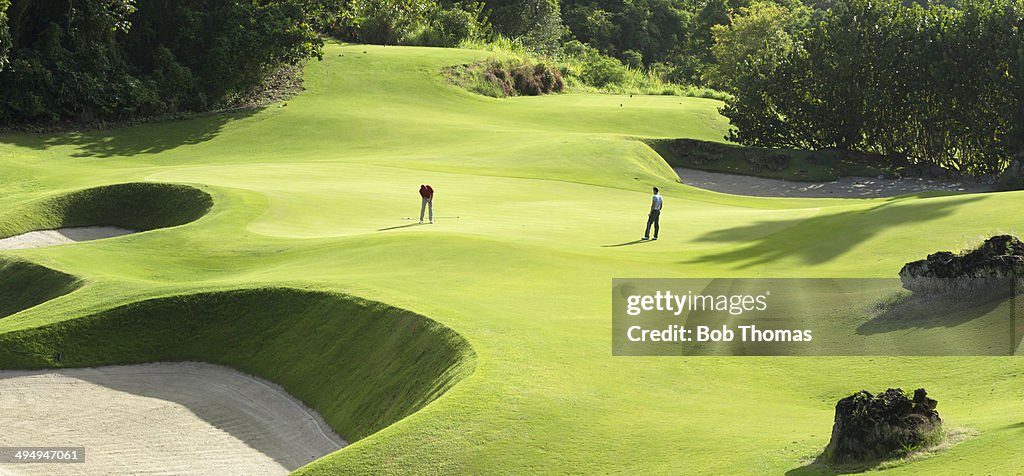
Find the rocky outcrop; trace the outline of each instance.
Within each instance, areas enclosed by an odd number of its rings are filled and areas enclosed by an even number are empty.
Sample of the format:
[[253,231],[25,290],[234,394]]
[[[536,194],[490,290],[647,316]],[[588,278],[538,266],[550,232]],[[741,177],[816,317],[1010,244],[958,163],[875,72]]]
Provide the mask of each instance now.
[[908,263],[900,270],[900,276],[903,287],[915,293],[932,294],[961,290],[976,290],[986,288],[997,289],[1001,287],[1012,288],[1019,277],[1024,277],[1024,243],[1015,237],[1007,235],[1000,235],[988,239],[978,248],[970,252],[959,254],[944,251],[928,255],[926,259]]
[[823,456],[830,462],[842,464],[864,462],[900,456],[910,450],[935,443],[941,438],[941,419],[936,409],[937,401],[928,397],[924,389],[916,389],[912,399],[900,389],[889,389],[875,396],[863,390],[840,400],[836,406],[835,419],[831,438]]
[[766,169],[774,171],[780,171],[785,169],[789,162],[789,158],[785,155],[780,153],[767,153],[755,149],[751,149],[746,152],[745,157],[746,162],[750,164],[752,171],[760,171]]

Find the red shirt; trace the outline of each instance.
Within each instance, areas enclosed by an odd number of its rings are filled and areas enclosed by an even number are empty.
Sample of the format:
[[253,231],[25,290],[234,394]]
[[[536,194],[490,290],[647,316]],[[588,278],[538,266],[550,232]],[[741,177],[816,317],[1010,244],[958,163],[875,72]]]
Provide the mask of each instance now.
[[429,200],[432,199],[434,192],[432,188],[428,185],[422,185],[419,191],[420,195],[424,198]]

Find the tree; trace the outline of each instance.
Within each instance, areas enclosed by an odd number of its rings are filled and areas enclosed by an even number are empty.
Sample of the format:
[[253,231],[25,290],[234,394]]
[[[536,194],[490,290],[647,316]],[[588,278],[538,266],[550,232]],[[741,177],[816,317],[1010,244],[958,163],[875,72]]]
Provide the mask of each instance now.
[[685,49],[693,28],[693,14],[680,2],[669,0],[634,0],[627,2],[607,0],[565,0],[562,5],[566,12],[565,24],[575,38],[594,47],[604,54],[616,57],[629,64],[637,64],[638,53],[642,64],[649,66],[656,63],[675,62]]
[[427,46],[455,47],[465,40],[474,40],[488,38],[491,34],[490,26],[482,3],[473,1],[465,3],[459,2],[445,8],[436,7],[428,16],[427,24],[424,28],[407,40],[408,44]]
[[354,14],[354,22],[358,38],[364,42],[378,44],[397,44],[403,40],[412,32],[425,24],[434,5],[430,0],[356,0]]
[[8,61],[7,55],[11,45],[11,41],[7,21],[7,16],[6,12],[10,5],[9,0],[0,0],[0,71],[3,71]]
[[728,25],[730,21],[729,12],[729,6],[726,0],[708,0],[700,10],[694,19],[694,30],[691,36],[691,48],[693,52],[704,57],[705,60],[710,60],[710,49],[713,44],[712,28],[719,25]]
[[561,39],[567,32],[562,22],[561,9],[558,0],[485,0],[485,4],[491,9],[490,20],[496,32],[512,38],[521,38],[525,44],[543,52],[553,52],[558,48]]
[[8,65],[0,74],[0,118],[6,122],[19,117],[52,122],[61,117],[89,119],[125,107],[134,100],[144,102],[145,93],[127,88],[129,73],[116,43],[117,37],[129,29],[128,17],[135,9],[132,1],[74,0],[67,2],[16,0],[7,8],[9,42]]
[[13,0],[6,10],[9,34],[9,66],[0,71],[0,120],[7,122],[49,123],[68,120],[87,121],[159,114],[167,112],[208,109],[257,86],[282,64],[292,64],[311,56],[318,56],[322,42],[306,20],[303,0],[256,0],[240,2],[205,0],[73,0],[57,2],[38,0]]
[[735,91],[733,81],[742,74],[742,69],[753,61],[777,64],[795,49],[795,40],[793,36],[804,27],[809,14],[806,7],[799,7],[794,11],[773,3],[755,2],[748,7],[740,8],[731,18],[729,24],[715,25],[711,28],[713,43],[711,51],[715,61],[704,70],[704,79],[710,86],[729,91]]
[[728,138],[747,144],[775,147],[834,148],[874,153],[937,164],[965,174],[996,174],[1024,152],[1024,90],[1021,83],[1024,76],[1024,0],[964,0],[957,6],[908,4],[895,0],[841,0],[820,22],[793,36],[792,48],[780,55],[778,50],[760,50],[739,63],[732,79],[733,96],[722,109],[735,128]]

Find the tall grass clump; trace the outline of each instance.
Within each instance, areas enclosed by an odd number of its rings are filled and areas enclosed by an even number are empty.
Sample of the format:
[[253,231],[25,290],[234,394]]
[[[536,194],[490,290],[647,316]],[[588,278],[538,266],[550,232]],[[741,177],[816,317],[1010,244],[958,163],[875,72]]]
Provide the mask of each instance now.
[[667,73],[656,68],[635,67],[627,65],[615,58],[604,55],[592,47],[575,40],[565,43],[558,52],[552,55],[536,53],[517,39],[511,39],[499,35],[489,40],[476,39],[460,42],[460,48],[488,51],[494,55],[491,60],[449,69],[446,73],[453,83],[461,85],[472,91],[494,97],[504,97],[510,94],[502,94],[498,85],[483,80],[486,76],[486,70],[497,63],[532,65],[543,64],[556,71],[561,78],[566,92],[602,93],[608,94],[669,95],[726,100],[729,94],[710,88],[686,84],[679,84],[666,79]]

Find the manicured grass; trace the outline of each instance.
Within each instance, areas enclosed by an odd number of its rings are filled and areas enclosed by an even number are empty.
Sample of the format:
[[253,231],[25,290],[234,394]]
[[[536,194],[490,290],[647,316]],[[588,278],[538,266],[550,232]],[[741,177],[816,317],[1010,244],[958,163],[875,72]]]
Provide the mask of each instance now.
[[[323,61],[306,67],[306,93],[260,111],[61,136],[0,135],[0,209],[32,219],[28,206],[46,197],[109,184],[155,181],[193,186],[211,195],[214,206],[197,221],[109,240],[6,253],[83,279],[85,287],[0,320],[0,332],[46,336],[44,350],[68,348],[69,363],[134,362],[158,358],[205,358],[265,375],[323,412],[344,437],[347,424],[367,431],[406,412],[372,415],[360,423],[331,408],[339,394],[317,345],[304,345],[323,331],[316,319],[343,314],[344,304],[319,305],[317,299],[291,290],[235,302],[219,292],[241,289],[310,289],[376,301],[427,317],[462,336],[475,353],[473,372],[423,409],[299,471],[306,474],[461,473],[780,474],[806,466],[828,441],[835,400],[861,389],[926,387],[947,424],[974,428],[979,435],[943,453],[891,469],[892,474],[1014,474],[1024,465],[1019,443],[1024,435],[1024,366],[1018,357],[899,358],[821,357],[763,358],[707,357],[611,357],[611,279],[620,277],[895,277],[902,264],[937,250],[970,247],[995,232],[1020,232],[1021,192],[863,200],[768,199],[722,195],[682,186],[671,169],[642,139],[681,138],[721,141],[727,127],[717,101],[693,98],[573,94],[505,99],[483,98],[445,83],[440,68],[484,59],[487,52],[441,49],[330,45]],[[133,302],[214,292],[204,309],[218,318],[215,335],[176,346],[172,341],[152,353],[129,342],[132,335],[160,342],[130,309],[167,306],[177,301]],[[660,241],[620,247],[641,237],[652,184],[666,196]],[[434,226],[401,219],[418,214],[421,182],[437,189]],[[266,355],[227,352],[253,345],[268,328],[285,333]],[[387,366],[369,384],[403,385],[414,371]],[[72,330],[95,324],[111,339],[76,338]],[[259,315],[260,328],[228,319],[239,313]],[[459,342],[439,327],[423,339]],[[929,329],[899,329],[909,339],[927,339]],[[6,366],[44,364],[7,354]],[[450,359],[426,359],[436,375]],[[184,336],[173,320],[158,327]],[[373,357],[385,360],[402,356],[397,349]],[[388,327],[368,328],[374,340]],[[453,374],[466,375],[471,368],[461,363]],[[415,392],[420,406],[431,392]]]
[[212,206],[212,196],[192,187],[173,184],[145,183],[124,183],[74,191],[55,195],[46,195],[9,208],[7,212],[0,215],[0,237],[6,237],[30,231],[82,226],[115,226],[138,231],[181,225],[195,220],[206,214]]
[[81,283],[75,277],[21,260],[0,257],[0,318],[6,317],[71,292],[80,287]]

